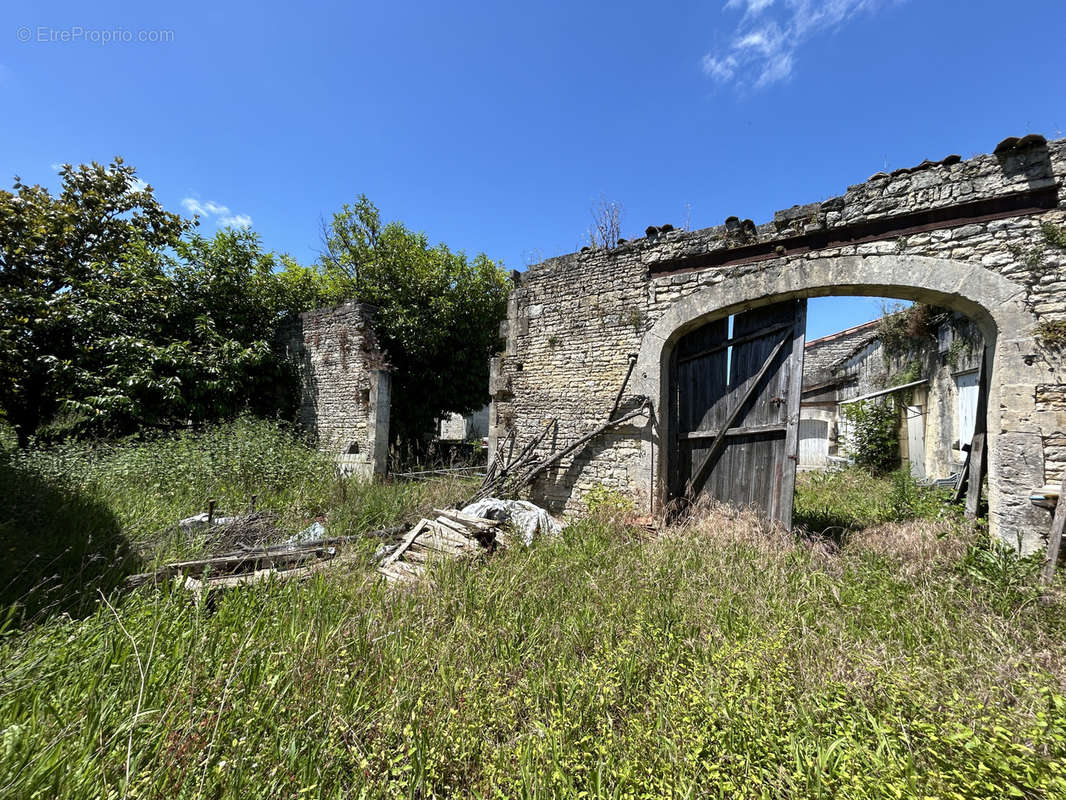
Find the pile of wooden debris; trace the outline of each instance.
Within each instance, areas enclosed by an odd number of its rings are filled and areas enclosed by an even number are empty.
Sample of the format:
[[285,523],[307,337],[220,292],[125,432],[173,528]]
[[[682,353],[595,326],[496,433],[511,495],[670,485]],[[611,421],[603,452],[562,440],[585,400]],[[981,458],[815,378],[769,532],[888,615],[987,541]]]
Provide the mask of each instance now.
[[505,544],[500,531],[500,523],[495,520],[468,516],[453,510],[434,509],[435,519],[423,518],[410,530],[380,564],[378,570],[390,583],[416,580],[424,574],[427,562],[440,558],[474,558]]
[[[288,543],[269,546],[244,547],[204,558],[170,563],[152,572],[132,575],[125,580],[126,587],[133,588],[147,583],[158,584],[184,577],[184,587],[198,596],[209,588],[228,588],[257,582],[270,578],[285,579],[306,578],[321,570],[352,562],[357,551],[352,547],[345,553],[346,546],[363,537],[346,536],[320,539],[292,544]],[[405,530],[405,525],[366,534],[390,540]]]
[[367,552],[352,546],[355,541],[373,537],[392,542],[403,533],[398,543],[384,546],[379,552],[384,556],[377,570],[389,583],[415,580],[425,573],[426,564],[436,558],[474,558],[503,545],[499,521],[468,516],[453,510],[433,509],[434,519],[423,518],[412,528],[397,526],[357,536],[326,538],[267,546],[246,546],[206,558],[170,563],[152,572],[132,575],[126,579],[126,587],[132,588],[148,583],[159,584],[183,577],[184,587],[199,599],[207,590],[230,588],[270,579],[285,580],[307,578],[323,570],[360,564],[360,554]]

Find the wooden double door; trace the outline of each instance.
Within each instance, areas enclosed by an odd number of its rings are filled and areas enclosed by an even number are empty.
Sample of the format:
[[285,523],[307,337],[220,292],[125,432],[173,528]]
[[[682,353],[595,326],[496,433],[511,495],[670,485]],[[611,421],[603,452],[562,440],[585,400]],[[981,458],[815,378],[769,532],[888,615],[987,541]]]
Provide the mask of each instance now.
[[790,528],[799,440],[799,421],[806,319],[806,299],[770,305],[712,321],[682,337],[674,349],[670,369],[670,451],[668,481],[671,497],[693,500],[705,495],[739,507],[753,507],[771,520]]

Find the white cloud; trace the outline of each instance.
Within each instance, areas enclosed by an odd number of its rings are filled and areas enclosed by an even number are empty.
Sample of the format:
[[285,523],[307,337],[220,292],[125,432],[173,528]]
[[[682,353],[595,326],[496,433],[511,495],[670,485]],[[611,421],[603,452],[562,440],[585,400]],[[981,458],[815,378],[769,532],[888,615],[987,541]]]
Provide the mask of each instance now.
[[728,55],[722,58],[718,58],[708,54],[704,56],[703,65],[704,72],[719,81],[724,83],[730,81],[734,76],[739,63],[733,55]]
[[797,52],[806,41],[818,33],[835,29],[859,13],[874,12],[891,0],[727,0],[724,11],[742,11],[728,46],[721,50],[705,54],[702,60],[703,72],[719,83],[761,88],[790,79],[795,65]]
[[186,197],[181,202],[182,205],[189,213],[198,214],[202,216],[207,216],[207,212],[197,199],[190,197]]
[[745,16],[749,16],[757,14],[774,4],[775,0],[729,0],[726,4],[726,9],[732,9],[743,8]]
[[252,224],[252,220],[250,216],[243,214],[239,214],[235,215],[229,215],[221,217],[218,221],[219,224],[224,226],[243,227],[250,227]]
[[55,162],[50,165],[51,168],[54,172],[59,173],[65,165],[59,162]]
[[247,214],[233,214],[227,206],[211,201],[203,202],[194,197],[186,197],[181,202],[182,206],[190,213],[199,215],[205,218],[215,218],[216,224],[221,226],[250,227],[253,219]]
[[222,215],[229,214],[228,207],[209,201],[202,203],[199,199],[192,197],[187,197],[182,200],[182,206],[191,213],[207,217],[214,215]]

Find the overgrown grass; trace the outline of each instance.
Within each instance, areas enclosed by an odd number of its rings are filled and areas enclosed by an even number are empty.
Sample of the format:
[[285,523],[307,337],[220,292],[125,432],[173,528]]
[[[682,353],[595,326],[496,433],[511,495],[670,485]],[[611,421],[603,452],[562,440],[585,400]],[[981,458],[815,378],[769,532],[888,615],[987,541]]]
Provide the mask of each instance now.
[[109,591],[128,573],[164,560],[195,556],[210,548],[210,537],[181,533],[176,521],[207,510],[209,500],[216,500],[218,515],[246,512],[254,495],[257,509],[277,513],[279,530],[295,533],[316,519],[325,519],[331,536],[352,535],[398,523],[426,507],[450,503],[466,489],[461,480],[389,485],[338,476],[330,458],[309,446],[289,428],[247,417],[200,432],[87,446],[75,443],[19,452],[9,448],[0,452],[0,495],[6,500],[0,511],[0,607],[18,602],[20,615],[29,620],[57,612],[82,613],[99,603],[98,589]]
[[[1043,591],[1031,582],[1031,563],[982,542],[980,534],[949,519],[929,519],[909,486],[888,497],[863,512],[839,546],[766,528],[750,515],[715,507],[656,538],[628,526],[613,506],[530,549],[511,549],[477,563],[439,563],[417,588],[390,590],[357,562],[304,583],[265,583],[229,591],[198,607],[177,585],[110,594],[108,602],[82,602],[76,615],[54,614],[32,626],[0,625],[0,798],[678,797],[1066,798],[1066,603],[1061,582]],[[201,509],[205,498],[217,497],[221,508],[244,505],[250,492],[295,527],[324,512],[331,530],[355,531],[381,526],[464,487],[337,481],[328,464],[286,431],[246,420],[205,434],[98,449],[93,456],[57,450],[8,457],[6,481],[34,481],[61,494],[38,497],[36,511],[14,511],[54,537],[80,530],[115,532],[151,560],[158,526]],[[873,489],[848,474],[825,480],[852,481],[858,495]],[[831,491],[820,484],[813,496],[828,504]]]
[[1066,795],[1066,610],[1059,595],[1002,612],[995,603],[1010,576],[975,581],[959,560],[968,542],[925,521],[866,531],[833,553],[765,529],[747,514],[716,512],[662,538],[648,542],[617,523],[591,519],[572,526],[557,540],[505,553],[477,565],[441,564],[413,591],[390,591],[358,570],[300,585],[263,585],[227,592],[211,611],[196,608],[179,589],[142,590],[114,609],[102,606],[84,620],[56,621],[9,640],[2,650],[0,795],[20,797],[744,797],[1061,797]]
[[823,534],[839,539],[854,531],[884,523],[917,519],[962,521],[961,507],[949,504],[950,491],[919,485],[905,469],[881,476],[875,476],[858,467],[835,471],[811,471],[798,473],[794,505],[794,523],[814,533]]

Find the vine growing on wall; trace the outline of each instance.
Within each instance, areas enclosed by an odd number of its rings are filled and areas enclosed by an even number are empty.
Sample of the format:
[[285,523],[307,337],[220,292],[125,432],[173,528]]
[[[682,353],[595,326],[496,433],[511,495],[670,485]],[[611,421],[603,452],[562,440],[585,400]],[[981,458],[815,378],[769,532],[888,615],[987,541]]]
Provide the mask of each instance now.
[[[1066,254],[1066,226],[1043,221],[1040,226],[1040,238],[1034,244],[1027,246],[1017,244],[1009,245],[1008,249],[1014,258],[1028,270],[1028,277],[1025,281],[1026,290],[1025,305],[1039,318],[1040,314],[1035,307],[1036,303],[1033,296],[1042,279],[1056,269],[1056,264],[1048,258],[1050,249]],[[1066,347],[1066,321],[1040,319],[1037,325],[1036,338],[1040,344],[1052,350],[1060,350]]]
[[980,333],[969,318],[945,308],[916,302],[910,307],[887,311],[879,322],[878,333],[882,346],[882,353],[888,373],[884,386],[898,386],[918,380],[923,376],[924,365],[939,348],[938,333],[946,326],[950,326],[951,342],[946,354],[946,362],[956,369],[966,356],[972,355],[982,342]]
[[922,303],[915,303],[909,307],[886,310],[878,323],[877,335],[882,345],[882,353],[886,362],[911,355],[928,347],[936,341],[937,331],[940,326],[951,319],[952,313],[947,309]]

